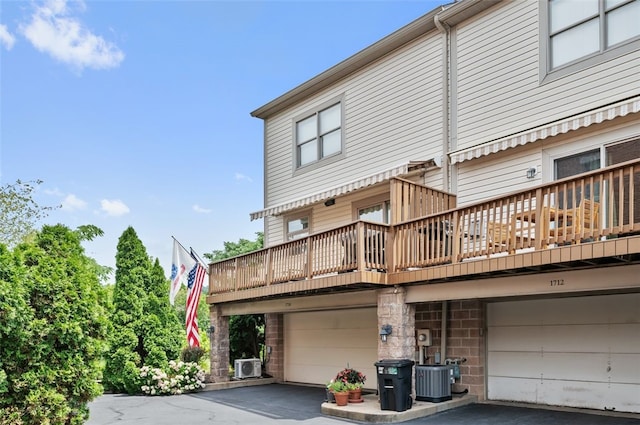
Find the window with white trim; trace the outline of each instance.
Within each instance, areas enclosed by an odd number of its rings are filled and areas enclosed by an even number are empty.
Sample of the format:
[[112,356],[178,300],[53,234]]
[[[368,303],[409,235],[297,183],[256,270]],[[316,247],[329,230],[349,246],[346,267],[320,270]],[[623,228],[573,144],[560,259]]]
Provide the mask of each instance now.
[[581,60],[586,58],[613,50],[633,40],[640,40],[640,0],[549,0],[547,9],[548,13],[548,69],[552,70]]
[[391,216],[390,202],[387,195],[381,195],[358,202],[353,205],[355,209],[355,219],[378,223],[389,224]]
[[289,241],[306,237],[310,234],[310,216],[306,213],[304,213],[293,216],[293,215],[286,218],[285,223],[287,240]]
[[296,168],[304,167],[330,157],[340,154],[343,150],[342,143],[342,102],[336,102],[327,107],[318,110],[295,122]]

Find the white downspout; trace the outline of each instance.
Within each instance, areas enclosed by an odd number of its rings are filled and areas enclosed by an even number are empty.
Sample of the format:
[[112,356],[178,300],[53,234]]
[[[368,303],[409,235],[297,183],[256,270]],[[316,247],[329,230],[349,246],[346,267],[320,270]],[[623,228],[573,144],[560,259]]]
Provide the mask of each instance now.
[[[442,57],[442,108],[443,112],[442,127],[443,134],[442,151],[443,190],[447,192],[451,192],[450,168],[450,163],[448,153],[451,149],[451,140],[450,142],[451,133],[450,129],[451,123],[451,104],[450,100],[451,96],[451,68],[450,64],[451,44],[450,26],[445,22],[440,22],[440,12],[434,16],[434,24],[443,35],[444,43]],[[445,11],[443,6],[442,11]]]
[[[451,137],[451,101],[451,66],[450,62],[451,50],[451,43],[450,26],[444,22],[440,21],[439,13],[434,16],[434,24],[444,36],[444,45],[442,57],[442,90],[443,94],[442,98],[443,118],[442,126],[443,130],[442,157],[443,161],[443,190],[447,192],[451,192],[450,165],[448,154],[451,147],[450,135]],[[447,344],[447,329],[448,307],[448,300],[442,302],[440,364],[445,364]]]

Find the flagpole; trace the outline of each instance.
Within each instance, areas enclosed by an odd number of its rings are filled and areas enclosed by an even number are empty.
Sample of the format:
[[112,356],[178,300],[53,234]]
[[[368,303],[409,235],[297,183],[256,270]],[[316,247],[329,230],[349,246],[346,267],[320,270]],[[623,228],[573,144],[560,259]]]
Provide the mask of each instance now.
[[197,261],[200,262],[203,267],[207,270],[207,275],[208,273],[208,268],[207,264],[195,251],[192,247],[190,247],[191,253],[195,256]]
[[180,245],[180,247],[186,252],[190,252],[173,236],[171,236],[174,241]]

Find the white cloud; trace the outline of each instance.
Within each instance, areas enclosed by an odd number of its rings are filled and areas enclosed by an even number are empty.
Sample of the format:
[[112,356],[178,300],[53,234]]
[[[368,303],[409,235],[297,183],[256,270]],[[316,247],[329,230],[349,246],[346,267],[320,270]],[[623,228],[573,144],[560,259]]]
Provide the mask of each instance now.
[[101,208],[103,212],[110,216],[121,216],[126,214],[130,212],[129,207],[120,200],[112,200],[103,199],[101,202]]
[[[72,16],[65,0],[48,0],[43,4],[36,7],[29,23],[20,27],[22,33],[32,44],[38,50],[45,53],[62,62],[68,64],[81,71],[85,68],[102,69],[117,67],[124,60],[124,53],[114,44],[93,33],[78,19]],[[75,3],[82,12],[85,8],[85,4],[82,1]]]
[[196,204],[192,207],[195,212],[200,213],[204,213],[206,214],[211,213],[212,210],[201,207],[198,205]]
[[54,196],[63,197],[64,195],[57,187],[53,189],[45,189],[44,192],[45,194]]
[[240,181],[244,180],[249,182],[253,182],[253,181],[250,177],[245,175],[241,173],[236,172],[235,175],[235,179],[239,181]]
[[80,199],[73,194],[68,194],[62,202],[62,210],[69,211],[83,210],[87,208],[87,204],[84,200]]
[[9,31],[6,25],[0,24],[0,45],[4,46],[7,50],[11,50],[13,46],[15,43],[15,38]]

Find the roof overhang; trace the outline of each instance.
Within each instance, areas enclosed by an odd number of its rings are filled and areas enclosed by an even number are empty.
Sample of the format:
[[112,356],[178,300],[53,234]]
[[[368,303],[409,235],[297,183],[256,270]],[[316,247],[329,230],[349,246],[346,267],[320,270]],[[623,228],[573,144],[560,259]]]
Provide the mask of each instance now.
[[268,207],[256,212],[250,213],[251,221],[268,216],[275,216],[333,198],[343,195],[384,182],[396,177],[408,176],[416,172],[423,172],[433,168],[439,168],[442,164],[441,158],[432,158],[432,159],[421,161],[412,161],[375,173],[344,184],[323,190],[307,196]]
[[471,147],[455,151],[449,153],[450,162],[454,164],[474,159],[516,147],[580,129],[620,117],[640,112],[640,96],[636,96],[626,100],[595,109],[590,111],[552,122],[529,130],[487,142]]

